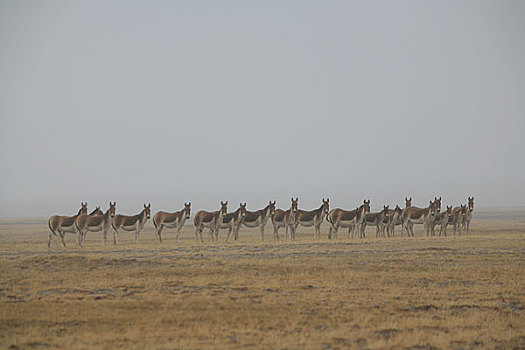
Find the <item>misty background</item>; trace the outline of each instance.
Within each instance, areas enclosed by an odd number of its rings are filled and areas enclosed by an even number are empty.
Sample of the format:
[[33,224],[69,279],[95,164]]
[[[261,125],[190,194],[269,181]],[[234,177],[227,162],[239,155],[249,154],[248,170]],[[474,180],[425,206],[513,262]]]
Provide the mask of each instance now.
[[299,197],[301,209],[319,208],[322,198],[330,197],[331,206],[353,209],[368,197],[374,209],[386,204],[404,206],[403,198],[411,195],[415,206],[423,206],[436,196],[443,196],[443,204],[460,204],[473,194],[477,207],[525,206],[525,2],[521,1],[87,1],[0,1],[0,217],[43,216],[76,213],[82,200],[106,210],[109,201],[117,201],[118,213],[137,214],[145,203],[152,203],[152,210],[178,211],[189,200],[194,214],[198,209],[217,210],[220,200],[229,200],[230,210],[247,201],[249,211],[261,208],[271,199],[281,208],[289,208],[290,196]]

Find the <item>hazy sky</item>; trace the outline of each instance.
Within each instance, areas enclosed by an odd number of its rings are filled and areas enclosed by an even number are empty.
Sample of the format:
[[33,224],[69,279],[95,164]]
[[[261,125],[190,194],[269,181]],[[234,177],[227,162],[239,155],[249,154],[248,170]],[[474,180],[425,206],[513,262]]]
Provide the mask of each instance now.
[[0,1],[0,217],[46,215],[77,212],[80,201],[88,201],[91,208],[116,200],[118,212],[135,213],[150,201],[154,210],[181,210],[184,201],[192,201],[194,209],[216,209],[220,200],[230,200],[232,210],[242,200],[253,210],[276,198],[279,207],[289,207],[290,196],[297,196],[303,209],[318,207],[322,197],[330,197],[332,206],[353,208],[369,197],[375,209],[383,204],[403,204],[403,197],[412,195],[414,205],[423,206],[436,195],[443,196],[444,204],[465,202],[468,195],[475,195],[477,206],[525,205],[525,1],[210,1]]

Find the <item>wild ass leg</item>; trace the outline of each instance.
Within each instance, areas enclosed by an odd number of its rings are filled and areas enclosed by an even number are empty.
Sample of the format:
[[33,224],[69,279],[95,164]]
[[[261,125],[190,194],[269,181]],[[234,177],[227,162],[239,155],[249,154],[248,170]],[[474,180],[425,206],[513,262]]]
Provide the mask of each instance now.
[[157,229],[157,234],[159,242],[162,243],[162,238],[161,234],[164,226],[163,224],[160,224]]
[[[232,226],[230,226],[227,236],[225,240],[225,243],[227,243],[230,236],[232,232]],[[235,237],[235,234],[234,235]]]
[[180,242],[179,241],[180,236],[181,232],[182,225],[178,226],[177,228],[176,243]]
[[65,233],[61,232],[60,233],[60,238],[62,243],[64,247],[66,247],[65,240],[64,241],[65,237]]
[[53,235],[55,235],[53,233],[49,233],[48,249],[50,249],[51,244],[53,239]]
[[198,244],[199,240],[199,233],[200,229],[198,225],[197,227],[196,225],[195,236]]
[[140,230],[138,223],[137,226],[135,236],[135,243],[138,243],[138,241]]

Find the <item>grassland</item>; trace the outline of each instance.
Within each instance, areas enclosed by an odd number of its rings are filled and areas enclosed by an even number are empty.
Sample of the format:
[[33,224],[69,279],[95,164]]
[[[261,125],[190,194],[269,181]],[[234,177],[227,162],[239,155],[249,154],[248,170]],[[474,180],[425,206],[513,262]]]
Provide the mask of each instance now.
[[239,242],[197,245],[190,225],[183,230],[181,242],[175,243],[173,231],[165,231],[163,245],[157,244],[150,223],[135,245],[131,233],[120,234],[120,245],[101,246],[101,234],[88,234],[85,248],[77,248],[71,235],[67,239],[68,247],[47,248],[47,228],[44,220],[0,221],[0,348],[17,349],[59,348],[63,349],[114,348],[147,349],[253,348],[261,349],[434,348],[525,348],[525,219],[485,220],[475,219],[469,236],[438,238],[426,237],[383,239],[370,238],[350,240],[341,232],[336,242],[326,239],[327,226],[323,226],[322,240],[312,240],[313,231],[300,227],[297,242],[267,240],[261,244],[256,230],[242,229]]

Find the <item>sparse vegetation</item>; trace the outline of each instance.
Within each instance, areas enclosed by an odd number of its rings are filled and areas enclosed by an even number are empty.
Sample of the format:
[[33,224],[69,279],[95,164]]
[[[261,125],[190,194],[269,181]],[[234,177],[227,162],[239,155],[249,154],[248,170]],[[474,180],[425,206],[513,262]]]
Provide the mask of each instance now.
[[366,239],[347,240],[343,231],[334,242],[326,238],[328,227],[323,224],[321,240],[313,240],[313,229],[299,228],[296,243],[284,239],[275,243],[271,238],[271,228],[267,229],[267,241],[261,244],[258,231],[242,228],[239,242],[224,244],[225,232],[221,231],[219,245],[211,244],[205,233],[206,245],[196,244],[193,226],[184,226],[180,242],[175,244],[175,231],[164,231],[164,244],[158,244],[150,222],[135,245],[133,233],[121,233],[119,245],[101,246],[101,235],[88,233],[85,248],[76,248],[74,236],[67,235],[67,248],[53,246],[47,251],[47,227],[44,223],[4,222],[0,227],[0,347],[14,349],[56,348],[71,349],[98,348],[159,348],[163,349],[234,348],[296,349],[403,348],[525,348],[525,222],[521,220],[505,221],[474,221],[469,236],[375,239],[371,228]]

